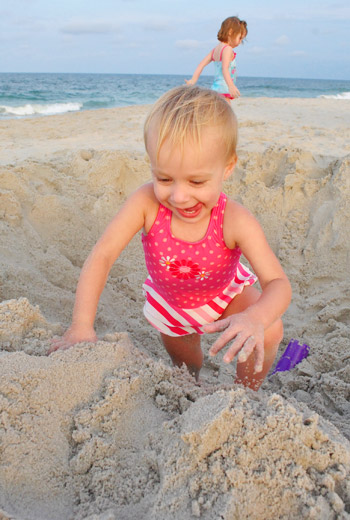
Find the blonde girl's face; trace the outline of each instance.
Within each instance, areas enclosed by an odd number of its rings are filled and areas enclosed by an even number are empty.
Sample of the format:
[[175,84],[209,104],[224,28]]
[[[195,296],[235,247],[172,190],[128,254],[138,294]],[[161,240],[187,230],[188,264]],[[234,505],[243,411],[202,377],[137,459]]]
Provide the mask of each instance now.
[[147,139],[147,148],[150,159],[155,195],[159,202],[172,211],[173,217],[184,223],[190,224],[203,222],[207,225],[211,211],[218,201],[222,188],[223,182],[233,170],[236,163],[236,156],[230,161],[225,161],[223,145],[216,129],[207,129],[203,136],[201,148],[190,140],[187,140],[183,148],[172,145],[167,139],[161,147],[157,159],[157,132],[151,129]]

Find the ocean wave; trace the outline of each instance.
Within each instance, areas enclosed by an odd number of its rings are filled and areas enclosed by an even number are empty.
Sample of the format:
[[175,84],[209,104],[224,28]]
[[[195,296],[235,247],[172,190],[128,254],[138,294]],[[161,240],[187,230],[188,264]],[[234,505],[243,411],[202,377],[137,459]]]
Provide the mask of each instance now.
[[344,92],[340,94],[328,95],[320,95],[319,98],[328,99],[340,99],[344,100],[345,99],[350,100],[350,92]]
[[0,105],[0,115],[5,116],[21,116],[44,115],[52,115],[75,111],[79,111],[84,104],[76,102],[74,103],[56,103],[43,105],[39,104],[28,104],[20,106],[14,106]]

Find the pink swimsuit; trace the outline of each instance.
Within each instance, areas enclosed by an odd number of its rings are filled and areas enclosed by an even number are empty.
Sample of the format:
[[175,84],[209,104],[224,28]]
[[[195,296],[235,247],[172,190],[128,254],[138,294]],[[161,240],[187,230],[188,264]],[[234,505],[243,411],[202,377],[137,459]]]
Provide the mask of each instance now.
[[160,204],[156,219],[147,235],[142,235],[146,264],[149,275],[143,286],[146,298],[144,313],[149,322],[158,330],[170,336],[179,336],[195,332],[202,334],[201,326],[217,320],[235,295],[243,291],[244,286],[253,284],[256,280],[256,276],[240,263],[241,252],[239,248],[229,249],[224,242],[223,233],[223,220],[227,196],[222,192],[217,204],[213,209],[206,234],[201,240],[192,243],[176,238],[171,231],[171,211]]

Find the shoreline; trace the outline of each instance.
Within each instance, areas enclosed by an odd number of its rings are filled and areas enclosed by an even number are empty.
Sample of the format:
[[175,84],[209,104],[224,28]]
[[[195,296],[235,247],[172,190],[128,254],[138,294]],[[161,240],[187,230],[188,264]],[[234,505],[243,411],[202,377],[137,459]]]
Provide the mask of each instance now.
[[[51,154],[66,150],[73,150],[77,148],[88,149],[132,150],[143,154],[142,124],[151,105],[136,105],[124,107],[96,109],[35,118],[0,120],[0,164],[12,164],[25,158],[41,158],[44,149],[47,159]],[[231,104],[238,118],[239,130],[239,148],[261,151],[269,144],[273,146],[293,146],[303,149],[309,149],[310,144],[314,153],[332,153],[336,156],[343,156],[350,152],[350,145],[343,138],[344,132],[348,131],[348,122],[350,118],[350,103],[346,100],[340,100],[297,98],[241,98]],[[268,124],[266,139],[257,134],[257,125],[264,131]],[[332,142],[328,138],[328,133],[332,131]],[[312,133],[312,141],[308,139],[308,133]],[[134,140],[129,134],[134,131]],[[285,128],[282,134],[280,130],[281,126]],[[95,124],[95,129],[89,127]]]

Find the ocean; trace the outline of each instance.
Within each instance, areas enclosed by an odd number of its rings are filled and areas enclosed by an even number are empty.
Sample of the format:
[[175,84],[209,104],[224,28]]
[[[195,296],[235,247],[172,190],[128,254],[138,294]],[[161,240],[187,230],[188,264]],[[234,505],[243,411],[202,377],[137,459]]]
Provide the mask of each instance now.
[[[86,110],[152,103],[163,93],[173,87],[183,84],[188,76],[176,75],[95,74],[49,73],[0,73],[0,119],[34,117]],[[350,99],[350,81],[334,80],[326,80],[244,77],[238,77],[237,84],[242,96],[249,97],[280,97]],[[212,80],[212,76],[202,76],[197,84],[206,87],[210,87]]]

